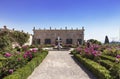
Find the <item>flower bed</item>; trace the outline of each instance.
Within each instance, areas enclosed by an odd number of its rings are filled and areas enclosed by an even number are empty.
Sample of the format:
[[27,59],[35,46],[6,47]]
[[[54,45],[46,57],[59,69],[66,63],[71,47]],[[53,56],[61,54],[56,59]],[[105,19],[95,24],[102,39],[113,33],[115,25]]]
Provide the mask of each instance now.
[[13,74],[6,77],[3,79],[27,79],[27,78],[33,71],[42,61],[46,56],[48,53],[47,51],[43,51],[43,52],[38,55],[38,56],[34,58],[29,62],[27,63],[28,64],[23,67],[15,71]]
[[111,77],[110,73],[106,68],[91,60],[86,58],[84,58],[78,54],[75,55],[75,56],[80,62],[81,63],[86,67],[87,67],[87,69],[94,73],[99,79],[111,79]]
[[[120,77],[120,66],[119,68],[120,64],[120,46],[116,45],[118,46],[113,45],[115,46],[111,45],[100,45],[90,44],[92,45],[81,46],[77,48],[73,51],[70,52],[74,55],[75,59],[76,58],[89,70],[93,73],[100,79],[119,79]],[[116,72],[116,74],[112,74],[114,73]]]
[[[15,72],[18,72],[16,71],[22,68],[22,67],[29,68],[29,66],[26,66],[27,64],[35,60],[39,59],[41,61],[33,62],[34,65],[35,63],[34,67],[38,66],[36,64],[41,62],[44,57],[45,56],[46,56],[46,54],[44,55],[45,54],[41,52],[44,52],[40,49],[42,48],[30,48],[27,46],[22,46],[24,47],[18,49],[21,49],[18,51],[17,52],[18,48],[13,50],[15,51],[13,52],[4,52],[0,54],[0,79],[4,79],[3,78],[12,74]],[[41,58],[41,59],[37,57],[40,56]]]

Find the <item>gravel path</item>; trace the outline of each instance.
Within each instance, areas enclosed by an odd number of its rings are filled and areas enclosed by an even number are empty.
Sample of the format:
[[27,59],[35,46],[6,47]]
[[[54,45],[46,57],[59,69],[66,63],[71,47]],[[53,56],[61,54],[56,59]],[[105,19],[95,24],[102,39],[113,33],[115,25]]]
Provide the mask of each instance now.
[[75,61],[73,57],[72,59],[72,57],[69,53],[71,52],[67,51],[49,51],[49,53],[45,59],[43,61],[34,71],[28,78],[29,79],[96,79],[90,72],[85,69],[84,68],[84,67],[79,64],[76,63],[76,59]]

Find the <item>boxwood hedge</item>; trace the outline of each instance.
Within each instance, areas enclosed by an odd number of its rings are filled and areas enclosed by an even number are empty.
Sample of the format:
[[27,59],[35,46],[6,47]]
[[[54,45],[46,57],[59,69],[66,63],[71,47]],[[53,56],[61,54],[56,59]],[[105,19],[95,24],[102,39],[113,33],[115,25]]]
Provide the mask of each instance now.
[[92,72],[94,73],[92,74],[95,74],[98,78],[99,79],[112,79],[111,74],[110,76],[110,71],[109,71],[104,67],[97,63],[89,59],[85,58],[84,58],[80,55],[78,54],[73,55],[75,56],[75,59],[76,57],[78,61],[83,64],[86,68]]
[[114,63],[109,60],[100,60],[100,64],[109,70],[114,66]]
[[113,61],[111,62],[115,62],[115,57],[104,55],[99,56],[103,59]]

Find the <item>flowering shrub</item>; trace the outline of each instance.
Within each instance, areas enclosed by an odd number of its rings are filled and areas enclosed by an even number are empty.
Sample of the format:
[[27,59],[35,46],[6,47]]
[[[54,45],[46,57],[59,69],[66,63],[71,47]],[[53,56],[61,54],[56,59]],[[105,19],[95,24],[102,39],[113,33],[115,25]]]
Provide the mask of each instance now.
[[120,55],[117,55],[115,61],[117,63],[119,63],[120,61]]
[[120,55],[117,55],[116,58],[120,58]]
[[48,53],[48,51],[41,51],[41,53],[35,53],[38,55],[34,58],[28,63],[23,67],[20,68],[13,72],[12,74],[5,77],[2,79],[27,79],[28,77],[34,70],[42,61],[47,55]]
[[97,49],[99,49],[99,46],[94,44],[92,46],[91,44],[88,48],[88,46],[82,47],[83,46],[76,48],[77,53],[81,54],[82,55],[91,59],[95,59],[93,58],[97,57],[101,55],[101,51]]
[[24,46],[20,49],[24,50],[22,52],[18,51],[12,52],[7,52],[2,55],[7,59],[1,62],[2,63],[2,67],[0,69],[0,79],[4,78],[3,77],[13,73],[15,71],[19,68],[23,67],[25,65],[35,57],[36,57],[38,52],[38,48],[31,48],[30,50],[28,46]]
[[23,51],[27,51],[29,48],[29,46],[27,45],[23,45],[22,48]]
[[3,56],[7,57],[11,57],[13,55],[9,53],[5,53],[5,55]]
[[115,57],[116,55],[120,54],[120,46],[116,45],[117,46],[110,45],[106,45],[108,46],[102,46],[106,49],[103,50],[103,54]]
[[[119,79],[120,77],[120,45],[109,45],[111,44],[103,45],[99,45],[88,43],[84,46],[80,46],[78,47],[73,51],[71,52],[75,57],[76,58],[82,63],[83,63],[84,67],[85,65],[89,70],[92,69],[91,71],[94,73],[97,73],[96,75],[98,75],[98,70],[99,71],[100,71],[102,70],[98,68],[97,72],[94,70],[95,68],[101,66],[107,69],[107,71],[111,72],[110,73],[109,75],[113,78],[100,78],[103,79]],[[99,65],[94,67],[90,65],[87,65],[87,67],[85,63],[89,63],[88,60],[92,61],[93,62],[95,62]],[[78,54],[79,56],[78,58],[76,57]],[[86,60],[88,61],[84,62],[84,60]],[[105,74],[101,73],[104,75],[107,75]]]

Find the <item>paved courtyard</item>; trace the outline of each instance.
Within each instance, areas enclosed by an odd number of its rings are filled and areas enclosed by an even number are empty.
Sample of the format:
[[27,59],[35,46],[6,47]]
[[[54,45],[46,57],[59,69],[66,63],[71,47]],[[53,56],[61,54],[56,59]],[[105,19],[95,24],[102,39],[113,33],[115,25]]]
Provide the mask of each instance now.
[[34,71],[28,78],[29,79],[96,79],[90,72],[85,69],[84,68],[83,66],[78,63],[77,65],[76,60],[74,60],[74,59],[69,53],[71,52],[67,51],[49,51],[49,54],[47,56],[43,61]]

